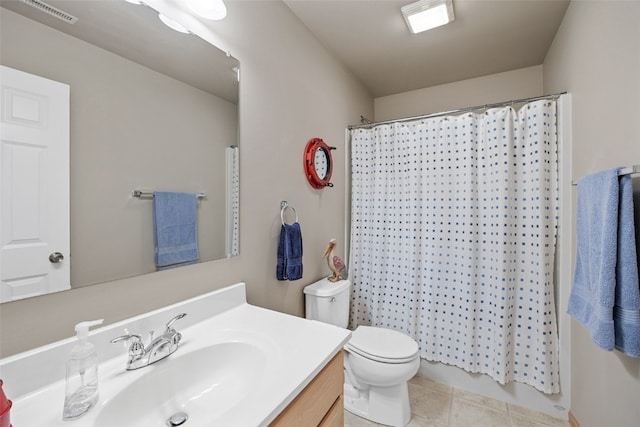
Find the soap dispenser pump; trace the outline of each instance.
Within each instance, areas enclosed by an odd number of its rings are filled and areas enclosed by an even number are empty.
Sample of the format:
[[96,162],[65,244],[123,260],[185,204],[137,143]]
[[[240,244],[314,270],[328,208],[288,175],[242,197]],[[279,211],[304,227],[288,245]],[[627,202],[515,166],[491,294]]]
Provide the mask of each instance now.
[[102,324],[103,319],[83,322],[76,324],[75,329],[77,336],[77,342],[72,349],[67,362],[66,371],[65,402],[64,401],[63,420],[71,420],[79,417],[84,414],[97,403],[98,397],[98,365],[97,354],[94,346],[88,339],[88,331],[91,326]]

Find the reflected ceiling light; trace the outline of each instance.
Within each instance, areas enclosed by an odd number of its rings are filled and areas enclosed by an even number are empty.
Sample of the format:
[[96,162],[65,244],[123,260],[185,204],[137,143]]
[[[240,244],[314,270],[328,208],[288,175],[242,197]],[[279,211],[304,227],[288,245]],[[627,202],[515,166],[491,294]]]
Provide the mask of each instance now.
[[172,19],[166,16],[159,12],[158,16],[161,21],[166,25],[172,29],[179,32],[188,34],[190,32],[186,28],[179,23]]
[[125,0],[126,2],[136,5],[141,5],[144,3],[140,0]]
[[402,6],[401,11],[408,26],[412,34],[416,34],[421,32],[447,24],[455,19],[452,4],[452,0],[421,0],[403,7]]
[[223,0],[185,0],[190,10],[191,10],[201,17],[206,19],[215,20],[220,20],[225,18],[227,14],[227,10]]

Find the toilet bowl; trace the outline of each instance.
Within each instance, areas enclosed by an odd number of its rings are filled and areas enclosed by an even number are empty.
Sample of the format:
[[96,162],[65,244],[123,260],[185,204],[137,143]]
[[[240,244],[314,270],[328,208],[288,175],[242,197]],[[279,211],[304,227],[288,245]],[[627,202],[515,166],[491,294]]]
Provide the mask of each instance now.
[[[354,414],[375,422],[396,427],[404,427],[410,422],[410,408],[407,381],[417,373],[420,363],[417,343],[411,338],[397,331],[378,327],[358,326],[352,333],[351,339],[344,347],[345,354],[344,361],[345,378],[344,391],[344,401],[345,409]],[[324,279],[305,288],[306,318],[322,321],[346,328],[348,321],[350,281],[344,280],[334,283]]]
[[345,354],[345,409],[355,414],[381,424],[396,426],[404,426],[410,422],[410,408],[407,381],[417,373],[420,364],[417,343],[406,335],[392,330],[367,326],[359,326],[353,331],[351,340],[344,346]]

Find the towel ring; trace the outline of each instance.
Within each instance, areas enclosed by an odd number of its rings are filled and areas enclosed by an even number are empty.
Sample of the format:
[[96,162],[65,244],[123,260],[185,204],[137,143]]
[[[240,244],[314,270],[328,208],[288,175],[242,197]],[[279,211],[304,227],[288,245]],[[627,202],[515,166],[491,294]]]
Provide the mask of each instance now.
[[282,226],[283,225],[285,225],[284,214],[284,213],[287,208],[292,209],[295,215],[295,221],[297,224],[298,220],[298,215],[296,210],[293,206],[289,205],[286,201],[282,201],[281,204],[281,214],[280,212]]

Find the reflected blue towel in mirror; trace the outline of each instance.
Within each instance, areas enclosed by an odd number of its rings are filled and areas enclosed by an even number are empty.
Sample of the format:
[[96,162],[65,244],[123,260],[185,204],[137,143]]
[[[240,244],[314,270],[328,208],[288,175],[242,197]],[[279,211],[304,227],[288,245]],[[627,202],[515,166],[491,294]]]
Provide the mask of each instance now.
[[301,231],[299,223],[295,223],[282,225],[279,239],[278,250],[276,274],[278,280],[296,280],[302,278],[303,269],[302,262],[302,254],[303,256]]
[[153,204],[155,259],[156,266],[160,269],[197,262],[199,257],[198,252],[196,228],[197,202],[196,193],[154,192]]

